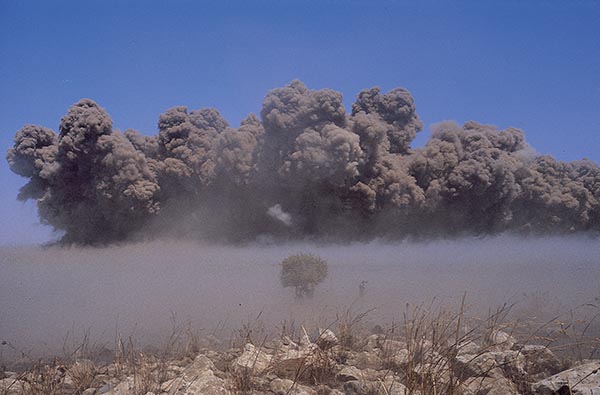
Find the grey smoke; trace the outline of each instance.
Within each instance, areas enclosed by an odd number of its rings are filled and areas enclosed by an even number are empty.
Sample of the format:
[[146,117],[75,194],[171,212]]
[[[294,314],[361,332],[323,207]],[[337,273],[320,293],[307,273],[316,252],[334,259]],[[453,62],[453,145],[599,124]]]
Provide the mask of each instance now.
[[[95,244],[172,235],[189,238],[247,242],[265,234],[280,239],[314,238],[336,240],[384,238],[397,239],[509,233],[558,234],[600,230],[600,166],[588,160],[565,163],[548,156],[540,156],[528,144],[522,131],[514,128],[502,130],[472,121],[462,125],[447,121],[432,126],[432,136],[423,148],[411,148],[411,143],[422,127],[411,93],[399,87],[386,93],[375,87],[359,93],[350,113],[346,112],[340,93],[328,89],[311,90],[298,80],[269,92],[265,97],[259,117],[251,114],[235,129],[214,109],[171,108],[159,117],[157,135],[147,136],[133,130],[115,131],[108,113],[92,100],[84,99],[73,105],[62,119],[58,134],[41,126],[28,125],[19,131],[6,157],[13,172],[29,179],[17,198],[36,200],[41,221],[64,233],[63,243]],[[272,219],[276,205],[295,220],[284,227]]]
[[267,210],[267,214],[271,217],[279,221],[285,225],[286,226],[291,226],[292,224],[292,218],[290,214],[283,211],[281,206],[280,204],[276,204]]

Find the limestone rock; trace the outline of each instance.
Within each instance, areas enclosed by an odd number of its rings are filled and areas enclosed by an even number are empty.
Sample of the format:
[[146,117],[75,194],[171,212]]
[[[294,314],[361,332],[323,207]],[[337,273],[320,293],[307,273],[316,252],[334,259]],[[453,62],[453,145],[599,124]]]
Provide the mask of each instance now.
[[558,373],[561,371],[561,363],[551,350],[544,346],[538,345],[526,345],[519,350],[525,359],[525,369],[528,375],[533,381],[540,380]]
[[514,347],[517,342],[515,338],[511,335],[503,331],[499,330],[496,330],[489,334],[486,339],[485,344],[486,349],[490,351],[506,351],[510,350]]
[[231,393],[227,388],[226,381],[214,375],[215,367],[213,363],[207,356],[200,354],[194,360],[183,372],[181,376],[167,381],[161,384],[161,390],[169,394],[174,395],[230,395]]
[[390,339],[386,339],[382,341],[380,341],[380,348],[383,353],[387,353],[392,354],[399,352],[403,350],[407,350],[407,343],[396,340]]
[[99,394],[112,395],[127,395],[131,393],[134,393],[135,389],[135,383],[133,377],[128,377],[124,379],[124,380],[113,386],[112,384],[108,384],[99,390]]
[[458,344],[457,348],[459,356],[460,355],[474,355],[479,353],[481,348],[479,345],[472,341],[466,341],[459,344]]
[[208,370],[195,377],[191,382],[187,383],[183,392],[179,392],[177,393],[188,395],[230,395],[230,391],[226,388],[225,381],[215,376],[211,370]]
[[316,355],[318,355],[318,347],[309,341],[307,335],[297,344],[288,339],[282,343],[280,348],[275,353],[271,361],[271,370],[281,377],[290,378],[295,378],[298,374],[300,372],[313,363]]
[[455,360],[454,371],[455,375],[463,380],[469,377],[478,377],[499,378],[506,377],[516,379],[521,379],[526,376],[525,367],[525,358],[519,351],[496,351],[473,355],[468,354],[464,355],[457,355]]
[[270,390],[276,395],[317,395],[317,392],[309,387],[300,385],[292,380],[286,379],[281,379],[277,378],[270,382]]
[[509,380],[503,377],[496,378],[486,377],[480,378],[472,378],[466,382],[466,392],[467,392],[473,395],[519,395],[519,392],[515,384]]
[[317,339],[316,343],[322,350],[326,350],[338,344],[338,339],[334,333],[334,332],[329,329],[324,329],[326,330],[321,330]]
[[233,364],[233,371],[247,370],[257,374],[266,371],[270,364],[273,357],[250,343],[245,345],[242,355],[235,360]]
[[[385,393],[386,389],[384,384],[380,381],[373,381],[363,382],[355,380],[351,380],[344,383],[343,387],[344,395],[365,395]],[[405,395],[400,393],[396,393],[393,395]],[[400,389],[400,386],[392,388]]]
[[380,380],[380,384],[384,386],[384,391],[379,392],[389,395],[404,395],[408,393],[407,389],[400,381],[398,377],[387,375],[382,383]]
[[373,369],[380,369],[382,366],[382,360],[376,352],[363,351],[358,353],[350,353],[348,358],[346,364],[350,365],[355,366],[360,369],[372,368]]
[[600,361],[594,361],[559,373],[533,384],[533,388],[536,394],[543,395],[565,394],[580,395],[600,395]]
[[395,352],[390,356],[389,361],[392,365],[392,366],[397,367],[404,369],[407,364],[409,363],[410,359],[410,355],[408,350],[406,349],[400,349]]
[[25,381],[19,380],[15,377],[11,377],[9,378],[5,378],[0,380],[0,394],[7,395],[19,395],[28,393],[29,385]]
[[362,379],[363,377],[361,370],[357,368],[354,366],[344,366],[336,376],[336,379],[341,382],[354,381],[358,381]]

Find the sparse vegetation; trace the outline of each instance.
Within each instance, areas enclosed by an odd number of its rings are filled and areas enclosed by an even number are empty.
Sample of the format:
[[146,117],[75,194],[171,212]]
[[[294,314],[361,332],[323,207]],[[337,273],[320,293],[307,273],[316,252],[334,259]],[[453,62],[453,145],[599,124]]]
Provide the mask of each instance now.
[[326,277],[328,273],[328,269],[327,262],[317,256],[310,254],[301,253],[289,256],[281,262],[281,273],[280,277],[283,287],[294,287],[297,298],[309,297],[313,296],[316,285],[323,281]]
[[[307,330],[304,326],[285,322],[279,327],[279,339],[267,340],[260,315],[237,332],[238,341],[225,351],[211,344],[189,325],[173,325],[173,332],[161,348],[152,353],[144,352],[132,338],[116,338],[114,361],[106,365],[67,354],[64,359],[34,360],[28,370],[15,372],[3,368],[0,378],[0,395],[40,395],[121,394],[148,395],[230,393],[238,395],[267,394],[319,394],[342,393],[362,395],[472,395],[492,393],[534,395],[545,393],[540,386],[543,379],[568,368],[582,366],[581,375],[556,393],[577,393],[598,370],[600,361],[592,360],[600,346],[600,340],[590,336],[590,326],[594,321],[579,320],[576,309],[539,325],[534,329],[519,322],[508,322],[512,305],[504,305],[493,311],[484,319],[469,318],[464,298],[459,310],[447,310],[435,302],[414,306],[407,305],[400,321],[376,326],[376,333],[369,329],[374,324],[366,318],[372,310],[357,313],[347,309],[324,329]],[[580,332],[573,325],[564,331],[566,317],[581,325]],[[90,349],[87,335],[77,350]]]

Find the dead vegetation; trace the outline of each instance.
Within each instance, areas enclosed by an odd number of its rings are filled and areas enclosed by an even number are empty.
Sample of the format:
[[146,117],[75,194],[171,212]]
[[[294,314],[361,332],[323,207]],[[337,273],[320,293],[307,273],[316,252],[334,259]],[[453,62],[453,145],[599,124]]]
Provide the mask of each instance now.
[[[180,326],[172,316],[172,332],[160,348],[148,352],[137,344],[133,335],[125,337],[116,334],[113,360],[106,364],[95,361],[88,334],[77,347],[65,347],[65,356],[48,360],[32,360],[28,369],[18,372],[3,367],[0,377],[0,395],[131,394],[136,395],[221,393],[246,394],[274,394],[439,395],[479,395],[491,393],[531,395],[540,393],[538,382],[560,371],[594,361],[600,348],[596,313],[583,316],[580,310],[597,311],[597,306],[588,304],[538,324],[511,319],[512,305],[504,305],[489,313],[485,320],[471,317],[464,297],[458,309],[450,311],[435,302],[405,307],[400,320],[386,325],[374,325],[369,319],[370,310],[355,312],[348,308],[323,328],[310,328],[290,322],[280,323],[277,336],[270,336],[259,315],[240,329],[225,346],[194,330],[189,322]],[[567,387],[572,392],[592,375],[593,370]],[[4,342],[2,347],[11,347],[10,343]]]

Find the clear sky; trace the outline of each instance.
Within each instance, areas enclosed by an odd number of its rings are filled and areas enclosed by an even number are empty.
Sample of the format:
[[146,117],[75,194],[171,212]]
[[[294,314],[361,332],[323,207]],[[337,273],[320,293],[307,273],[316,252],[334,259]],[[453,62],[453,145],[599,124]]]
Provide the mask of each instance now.
[[[234,127],[249,112],[259,113],[265,92],[297,78],[312,88],[331,88],[341,92],[348,109],[359,90],[377,85],[386,90],[399,86],[410,89],[425,127],[414,145],[424,144],[430,124],[449,119],[462,123],[470,119],[503,127],[514,126],[523,129],[530,144],[539,152],[569,161],[586,157],[600,163],[600,0],[411,1],[182,1],[139,1],[117,0],[55,1],[0,0],[0,149],[4,154],[11,145],[14,133],[27,123],[44,125],[55,130],[68,107],[84,96],[94,99],[110,113],[115,129],[133,128],[147,134],[156,133],[159,114],[170,107],[183,104],[190,108],[217,107]],[[26,180],[11,173],[4,158],[0,162],[0,244],[35,243],[51,240],[51,230],[39,224],[34,203],[17,203],[16,194]]]

